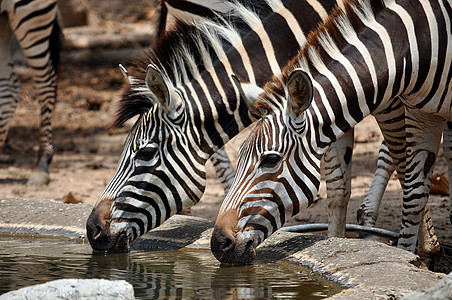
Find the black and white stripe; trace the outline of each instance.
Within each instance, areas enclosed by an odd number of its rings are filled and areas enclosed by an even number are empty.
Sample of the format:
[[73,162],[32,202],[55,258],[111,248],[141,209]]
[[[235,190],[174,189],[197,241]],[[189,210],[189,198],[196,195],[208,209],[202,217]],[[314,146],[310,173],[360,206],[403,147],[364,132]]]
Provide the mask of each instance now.
[[49,182],[48,168],[54,152],[52,141],[51,115],[55,105],[56,97],[57,72],[59,60],[60,46],[62,36],[57,16],[57,0],[1,0],[0,5],[0,109],[0,148],[4,145],[9,128],[17,103],[19,84],[13,70],[13,63],[10,52],[12,36],[15,36],[25,56],[30,69],[35,88],[35,95],[40,105],[41,117],[39,142],[40,142],[39,158],[34,172],[29,179],[30,184],[45,184]]
[[214,255],[223,262],[246,263],[254,259],[255,247],[276,230],[292,215],[309,206],[317,192],[320,180],[320,160],[331,143],[348,131],[370,113],[398,106],[401,100],[405,111],[406,167],[404,175],[404,188],[402,226],[398,247],[415,251],[419,225],[428,197],[433,164],[436,157],[443,128],[447,120],[452,120],[451,66],[452,54],[450,21],[452,10],[450,1],[444,0],[437,1],[419,0],[395,1],[350,0],[346,2],[345,9],[336,10],[320,28],[308,37],[308,44],[285,70],[281,81],[277,80],[265,87],[266,93],[257,102],[258,108],[268,112],[256,125],[240,149],[236,178],[222,206],[215,227],[211,243]]

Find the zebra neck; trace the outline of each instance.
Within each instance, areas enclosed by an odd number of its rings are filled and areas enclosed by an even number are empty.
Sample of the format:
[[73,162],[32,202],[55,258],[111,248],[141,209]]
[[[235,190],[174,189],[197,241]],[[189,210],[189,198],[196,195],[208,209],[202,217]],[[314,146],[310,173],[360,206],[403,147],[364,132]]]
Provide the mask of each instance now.
[[[246,26],[240,25],[235,29],[228,26],[216,26],[212,24],[205,28],[216,28],[209,30],[203,34],[203,38],[196,39],[199,43],[196,47],[200,51],[199,57],[204,59],[200,62],[185,64],[191,68],[186,74],[197,74],[190,80],[184,80],[182,89],[190,96],[189,110],[193,120],[194,130],[198,131],[200,144],[203,152],[210,155],[220,148],[233,137],[256,120],[249,112],[248,108],[231,79],[231,74],[236,75],[239,79],[261,87],[274,76],[280,77],[283,68],[290,58],[294,57],[306,40],[305,34],[314,28],[318,22],[324,19],[337,3],[342,4],[342,1],[322,0],[313,2],[309,1],[287,0],[283,2],[276,0],[266,0],[265,9],[261,10],[259,16],[243,9],[236,11]],[[305,15],[311,16],[306,19]]]
[[197,150],[201,158],[207,161],[211,155],[221,148],[230,140],[237,135],[244,129],[253,123],[257,119],[250,113],[246,104],[240,96],[239,92],[234,90],[233,85],[229,86],[223,84],[224,91],[221,91],[222,96],[218,90],[211,88],[206,98],[208,98],[209,106],[207,106],[203,103],[195,100],[191,101],[187,106],[190,111],[187,115],[191,115],[191,128],[193,140],[192,147]]

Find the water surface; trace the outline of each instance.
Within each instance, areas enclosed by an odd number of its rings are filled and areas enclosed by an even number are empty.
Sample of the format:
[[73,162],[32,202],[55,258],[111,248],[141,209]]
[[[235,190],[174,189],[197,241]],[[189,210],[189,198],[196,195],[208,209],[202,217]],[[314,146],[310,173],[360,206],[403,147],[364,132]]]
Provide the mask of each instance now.
[[168,251],[155,251],[147,252],[137,251],[121,254],[94,254],[88,244],[60,238],[23,238],[0,236],[0,294],[23,287],[63,278],[101,278],[113,280],[125,280],[134,285],[136,299],[291,299],[321,299],[337,293],[340,289],[324,280],[312,275],[308,270],[286,261],[268,262],[258,261],[248,266],[220,266],[209,250],[191,250],[187,249]]

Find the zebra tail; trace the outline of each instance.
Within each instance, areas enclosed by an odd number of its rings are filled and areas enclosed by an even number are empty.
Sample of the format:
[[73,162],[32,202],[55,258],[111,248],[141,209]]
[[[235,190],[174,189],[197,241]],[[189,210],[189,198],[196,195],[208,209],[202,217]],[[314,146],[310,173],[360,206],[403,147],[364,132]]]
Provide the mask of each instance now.
[[49,46],[50,56],[54,70],[58,74],[60,69],[61,51],[62,51],[64,38],[62,27],[61,19],[59,11],[57,11],[57,14],[53,22],[53,28],[51,34],[49,38]]

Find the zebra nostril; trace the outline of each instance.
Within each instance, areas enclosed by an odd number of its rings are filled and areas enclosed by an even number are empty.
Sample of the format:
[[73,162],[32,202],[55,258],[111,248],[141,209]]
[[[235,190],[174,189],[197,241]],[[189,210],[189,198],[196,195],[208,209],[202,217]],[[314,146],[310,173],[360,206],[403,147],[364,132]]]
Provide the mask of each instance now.
[[211,242],[211,250],[214,255],[219,261],[223,262],[227,261],[229,256],[233,254],[235,246],[235,241],[233,236],[229,234],[218,228],[214,228],[212,235]]
[[99,225],[97,225],[93,231],[93,239],[96,240],[101,236],[102,231],[102,227]]
[[221,245],[220,246],[220,250],[223,252],[227,252],[231,250],[234,246],[234,242],[232,238],[228,237],[225,237]]
[[249,238],[249,239],[246,243],[246,248],[249,248],[253,246],[254,240],[253,238]]
[[98,202],[91,212],[87,220],[86,225],[86,231],[88,239],[93,249],[98,250],[104,250],[106,244],[111,243],[110,239],[111,207],[114,199],[107,198],[109,199],[104,199]]

